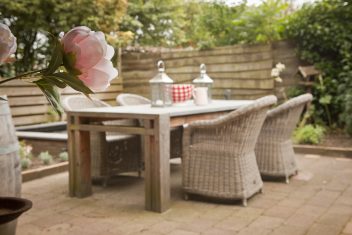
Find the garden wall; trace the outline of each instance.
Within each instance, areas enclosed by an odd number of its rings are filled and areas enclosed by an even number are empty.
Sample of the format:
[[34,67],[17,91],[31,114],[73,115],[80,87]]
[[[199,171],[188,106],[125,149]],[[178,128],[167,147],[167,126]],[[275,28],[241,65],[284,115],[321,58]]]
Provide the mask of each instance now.
[[[245,45],[239,45],[217,48],[203,51],[183,49],[153,49],[125,50],[122,56],[122,75],[124,80],[123,87],[123,91],[127,93],[134,93],[149,97],[149,86],[148,82],[157,72],[156,64],[158,60],[162,59],[165,63],[167,74],[173,79],[175,83],[189,83],[199,75],[199,65],[204,62],[207,67],[207,71],[209,76],[214,79],[214,88],[213,93],[215,98],[224,98],[226,93],[230,99],[253,99],[270,94],[276,94],[282,96],[276,87],[286,87],[292,85],[296,81],[292,78],[297,72],[298,62],[293,45],[286,41],[281,41],[273,44]],[[286,69],[282,76],[284,80],[283,84],[276,85],[270,75],[272,67],[279,62],[285,63]]]

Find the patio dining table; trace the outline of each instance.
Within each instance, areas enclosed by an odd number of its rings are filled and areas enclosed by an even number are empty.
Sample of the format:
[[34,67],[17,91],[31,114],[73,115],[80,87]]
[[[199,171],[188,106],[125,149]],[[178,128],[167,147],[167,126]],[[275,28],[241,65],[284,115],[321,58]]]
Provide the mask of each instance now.
[[[229,112],[237,109],[241,106],[249,104],[253,102],[249,100],[213,100],[210,104],[202,106],[196,106],[191,101],[181,105],[175,105],[170,107],[160,108],[151,107],[150,105],[124,106],[82,109],[80,110],[67,112],[68,147],[69,159],[69,192],[71,197],[83,198],[92,195],[91,170],[90,147],[90,132],[94,131],[104,133],[108,131],[121,133],[142,135],[144,141],[143,142],[145,169],[145,209],[157,212],[163,212],[170,208],[170,128],[180,126],[196,120],[201,120],[212,119]],[[108,120],[118,120],[121,119],[139,119],[143,125],[139,126],[103,125],[102,122]]]

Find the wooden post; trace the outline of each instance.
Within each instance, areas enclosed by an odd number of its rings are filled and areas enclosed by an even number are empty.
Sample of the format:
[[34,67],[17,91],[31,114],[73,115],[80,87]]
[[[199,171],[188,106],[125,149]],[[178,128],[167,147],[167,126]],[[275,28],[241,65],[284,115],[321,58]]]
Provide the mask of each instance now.
[[91,174],[91,168],[90,145],[90,135],[89,131],[82,131],[78,129],[72,130],[72,126],[79,127],[80,124],[84,124],[86,121],[82,118],[76,116],[72,116],[68,115],[68,119],[71,119],[68,123],[69,138],[68,138],[70,162],[69,173],[69,178],[70,196],[82,198],[92,195]]
[[[145,195],[145,205],[147,210],[158,212],[164,212],[169,208],[170,204],[170,165],[169,161],[170,157],[170,119],[169,115],[159,115],[153,122],[154,136],[146,137],[144,142],[145,146],[145,180],[146,184]],[[150,121],[146,121],[145,127],[149,128],[151,125]]]

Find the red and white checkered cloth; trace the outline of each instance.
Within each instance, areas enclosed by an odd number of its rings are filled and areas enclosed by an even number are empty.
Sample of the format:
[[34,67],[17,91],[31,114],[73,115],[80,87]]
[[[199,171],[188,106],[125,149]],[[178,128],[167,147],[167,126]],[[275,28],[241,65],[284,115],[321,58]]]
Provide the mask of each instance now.
[[187,100],[191,99],[193,90],[193,85],[191,84],[174,84],[172,87],[172,94],[173,102],[175,103],[187,101]]

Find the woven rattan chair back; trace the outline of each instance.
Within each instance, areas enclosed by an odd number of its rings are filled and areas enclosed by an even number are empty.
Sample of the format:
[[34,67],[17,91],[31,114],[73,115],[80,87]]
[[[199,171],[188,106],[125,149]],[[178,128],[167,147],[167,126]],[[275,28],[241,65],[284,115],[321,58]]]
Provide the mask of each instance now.
[[94,98],[88,99],[87,97],[79,95],[74,95],[76,96],[67,96],[63,98],[61,102],[63,107],[65,111],[70,111],[77,110],[85,108],[104,107],[109,107],[110,105],[106,103],[105,102]]
[[242,199],[245,206],[248,197],[261,190],[263,184],[258,169],[254,152],[254,147],[269,107],[276,103],[277,99],[275,96],[268,96],[256,100],[253,104],[246,106],[214,120],[197,121],[192,123],[184,130],[183,143],[183,187],[186,193],[197,194],[224,199]]
[[133,94],[132,94],[125,93],[121,94],[116,97],[116,101],[118,105],[124,106],[133,105],[137,105],[150,104],[151,102],[150,100],[142,96],[137,95]]
[[297,173],[298,170],[291,140],[292,134],[299,120],[303,110],[306,105],[311,102],[313,98],[311,94],[306,94],[293,98],[279,106],[269,111],[268,112],[255,148],[258,165],[260,171],[263,176],[274,176],[285,177],[288,184],[290,175]]

